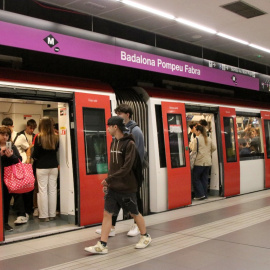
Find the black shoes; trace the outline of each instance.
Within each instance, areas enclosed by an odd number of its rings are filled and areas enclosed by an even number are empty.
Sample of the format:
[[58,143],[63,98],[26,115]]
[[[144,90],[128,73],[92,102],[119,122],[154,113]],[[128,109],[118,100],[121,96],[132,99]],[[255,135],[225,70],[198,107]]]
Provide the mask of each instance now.
[[204,200],[208,198],[205,196],[201,196],[203,197],[197,197],[199,198],[195,197],[194,200]]
[[9,232],[13,231],[13,228],[7,223],[5,223],[4,226],[5,231],[9,231]]

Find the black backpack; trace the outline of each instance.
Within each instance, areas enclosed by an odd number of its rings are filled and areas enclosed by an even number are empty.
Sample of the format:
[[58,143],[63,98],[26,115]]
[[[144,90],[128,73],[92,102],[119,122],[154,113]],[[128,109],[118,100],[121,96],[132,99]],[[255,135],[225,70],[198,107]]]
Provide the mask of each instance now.
[[[143,174],[143,170],[141,161],[139,153],[136,147],[135,146],[135,151],[136,155],[134,163],[132,169],[138,184],[138,188],[141,188],[142,184],[144,180]],[[125,142],[122,146],[122,154],[125,161],[125,156],[127,145],[130,141],[129,139],[125,141]]]
[[[142,164],[142,169],[145,169],[149,167],[149,163],[148,154],[144,146],[144,154]],[[136,123],[132,124],[129,128],[129,130],[132,135],[132,131],[134,127],[139,126],[137,125],[139,124]]]

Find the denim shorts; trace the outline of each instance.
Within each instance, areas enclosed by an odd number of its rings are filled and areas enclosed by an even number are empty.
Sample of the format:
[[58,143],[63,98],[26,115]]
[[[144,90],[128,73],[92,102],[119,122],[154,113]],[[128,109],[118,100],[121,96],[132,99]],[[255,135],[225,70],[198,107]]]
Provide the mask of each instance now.
[[138,215],[139,213],[137,204],[137,200],[136,193],[122,193],[116,192],[110,189],[108,189],[108,190],[104,197],[105,202],[104,206],[104,210],[111,214],[115,215],[114,216],[118,215],[119,212],[121,208],[127,213]]

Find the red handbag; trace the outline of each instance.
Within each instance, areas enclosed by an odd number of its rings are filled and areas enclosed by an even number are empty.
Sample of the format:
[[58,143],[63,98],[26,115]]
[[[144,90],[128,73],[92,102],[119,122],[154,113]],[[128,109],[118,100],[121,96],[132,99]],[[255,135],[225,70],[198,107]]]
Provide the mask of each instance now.
[[19,163],[15,164],[12,165],[4,168],[4,182],[6,185],[8,189],[9,193],[26,193],[32,191],[34,188],[35,178],[33,173],[33,169],[31,164],[26,164],[22,163],[19,159]]

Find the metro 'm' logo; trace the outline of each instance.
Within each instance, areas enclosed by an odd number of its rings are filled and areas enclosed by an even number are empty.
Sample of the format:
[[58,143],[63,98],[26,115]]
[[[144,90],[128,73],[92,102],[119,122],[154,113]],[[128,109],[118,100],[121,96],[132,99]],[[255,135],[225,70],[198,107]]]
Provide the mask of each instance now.
[[45,38],[44,37],[44,41],[48,44],[47,45],[52,48],[54,46],[59,43],[58,42],[51,34]]

